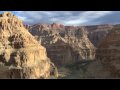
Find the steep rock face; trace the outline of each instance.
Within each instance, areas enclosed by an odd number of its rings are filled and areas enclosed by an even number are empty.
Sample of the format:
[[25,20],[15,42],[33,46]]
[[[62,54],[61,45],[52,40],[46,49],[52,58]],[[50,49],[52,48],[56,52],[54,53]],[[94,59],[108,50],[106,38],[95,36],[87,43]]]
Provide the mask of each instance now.
[[70,47],[68,43],[67,45],[67,43],[64,39],[60,37],[55,37],[57,38],[52,38],[52,41],[51,39],[49,45],[48,43],[45,45],[44,46],[46,47],[48,55],[48,57],[50,57],[54,63],[58,66],[64,65],[70,63],[77,61],[78,59],[76,56],[77,53],[74,51],[73,50],[71,46]]
[[[47,26],[47,28],[43,27],[47,25],[42,26],[40,25],[37,26],[32,28],[33,29],[29,31],[34,35],[35,35],[36,39],[44,46],[46,47],[47,51],[48,57],[50,57],[53,62],[58,66],[61,66],[62,65],[70,62],[74,60],[71,59],[73,59],[72,57],[73,55],[72,50],[67,43],[65,39],[61,37],[57,31],[53,29],[49,29]],[[65,60],[68,59],[70,60]]]
[[111,77],[114,78],[120,78],[120,27],[114,27],[113,29],[106,37],[99,46],[96,52],[96,59],[100,61],[101,61],[102,64],[106,70],[106,71],[110,71],[111,73]]
[[98,47],[101,42],[112,29],[112,28],[115,26],[106,24],[104,25],[99,25],[91,26],[87,26],[85,27],[88,32],[89,32],[88,36],[90,40],[94,45],[94,46]]
[[21,20],[20,20],[15,16],[12,13],[8,12],[4,12],[4,13],[0,15],[0,62],[4,64],[5,66],[9,67],[8,69],[9,73],[7,75],[9,76],[5,78],[28,78],[26,79],[33,78],[47,78],[52,74],[57,75],[57,73],[56,69],[54,65],[47,56],[46,51],[46,49],[41,45],[38,42],[25,28]]
[[87,34],[87,32],[86,32],[84,27],[76,28],[75,26],[75,29],[71,29],[65,30],[64,34],[65,32],[65,37],[62,37],[66,39],[64,40],[68,40],[67,41],[72,48],[79,53],[79,57],[81,60],[84,59],[94,59],[95,49],[93,45],[89,40]]
[[35,36],[38,41],[39,39],[39,41],[42,45],[46,47],[48,55],[53,61],[57,65],[64,65],[68,63],[77,62],[75,61],[90,59],[94,59],[95,53],[95,49],[93,45],[89,40],[87,36],[87,32],[85,32],[84,28],[79,28],[71,26],[66,26],[59,24],[52,23],[54,24],[50,25],[35,25],[29,30],[31,34]]

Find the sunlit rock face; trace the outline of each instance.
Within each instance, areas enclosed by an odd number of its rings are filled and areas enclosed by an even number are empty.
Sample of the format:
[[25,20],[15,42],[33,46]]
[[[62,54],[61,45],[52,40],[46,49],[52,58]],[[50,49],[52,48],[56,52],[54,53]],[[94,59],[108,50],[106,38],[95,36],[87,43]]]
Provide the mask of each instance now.
[[[2,78],[24,78],[28,79],[33,78],[31,79],[44,78],[48,78],[51,74],[55,76],[57,76],[57,71],[55,66],[54,65],[47,56],[46,49],[30,34],[24,26],[22,21],[11,13],[9,12],[4,12],[4,13],[0,15],[0,63],[2,63],[3,67],[0,67],[1,68],[7,67],[6,68],[8,69],[3,69],[4,72],[1,74],[5,75],[7,74],[7,76]],[[7,73],[5,73],[6,71]]]
[[93,44],[89,41],[87,34],[88,34],[85,29],[84,27],[65,26],[61,24],[58,24],[54,23],[50,25],[46,24],[43,24],[33,25],[31,29],[29,31],[44,47],[45,45],[48,55],[55,64],[59,66],[64,65],[82,60],[93,60],[95,56],[95,48]]
[[118,26],[119,27],[114,27],[112,30],[106,37],[99,46],[96,52],[96,59],[100,61],[101,61],[102,65],[103,65],[105,70],[108,71],[112,72],[111,73],[111,77],[116,78],[120,78],[120,27]]

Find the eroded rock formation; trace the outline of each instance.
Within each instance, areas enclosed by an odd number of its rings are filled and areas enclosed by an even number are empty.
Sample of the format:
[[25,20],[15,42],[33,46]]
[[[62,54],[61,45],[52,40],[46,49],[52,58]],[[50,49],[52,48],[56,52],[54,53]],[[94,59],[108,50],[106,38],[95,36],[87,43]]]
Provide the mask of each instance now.
[[84,27],[80,27],[80,28],[72,26],[66,26],[59,24],[54,23],[50,25],[44,24],[40,24],[32,26],[33,27],[29,30],[31,34],[35,36],[38,41],[44,46],[46,47],[48,55],[51,59],[57,65],[65,65],[65,64],[74,62],[82,60],[94,59],[95,53],[95,49],[93,45],[89,40],[87,36],[87,32],[84,29]]
[[[7,72],[7,76],[4,78],[24,78],[28,79],[33,78],[31,79],[47,78],[51,75],[57,76],[57,71],[55,66],[54,65],[47,56],[46,51],[46,49],[36,40],[35,39],[25,28],[21,20],[20,20],[15,16],[12,13],[8,12],[4,12],[4,13],[0,15],[0,63],[4,64],[3,68],[6,67],[8,67]],[[1,66],[0,68],[2,68]]]

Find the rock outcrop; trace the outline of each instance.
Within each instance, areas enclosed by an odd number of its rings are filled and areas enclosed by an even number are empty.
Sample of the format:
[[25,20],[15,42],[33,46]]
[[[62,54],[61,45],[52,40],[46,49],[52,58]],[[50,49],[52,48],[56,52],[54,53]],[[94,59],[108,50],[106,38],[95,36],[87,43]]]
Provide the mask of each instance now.
[[55,64],[59,66],[60,65],[65,65],[69,63],[76,62],[82,60],[94,59],[95,53],[95,49],[93,45],[89,40],[87,36],[87,32],[85,31],[83,27],[80,28],[72,26],[66,26],[59,24],[54,23],[50,25],[44,24],[33,25],[31,29],[29,30],[31,34],[35,36],[38,41],[44,46],[46,47],[48,55]]
[[96,52],[96,59],[100,61],[104,67],[104,68],[106,71],[110,71],[112,79],[113,78],[120,78],[120,26],[116,27],[115,26],[112,30],[106,37],[99,46]]
[[33,79],[47,78],[51,75],[57,76],[57,70],[53,63],[50,60],[47,56],[46,51],[46,49],[36,40],[35,39],[25,28],[21,20],[20,20],[10,12],[4,12],[4,13],[0,15],[0,64],[1,62],[3,66],[1,67],[0,68],[8,67],[8,69],[4,69],[4,70],[8,70],[3,72],[7,72],[7,76],[4,78],[12,78]]

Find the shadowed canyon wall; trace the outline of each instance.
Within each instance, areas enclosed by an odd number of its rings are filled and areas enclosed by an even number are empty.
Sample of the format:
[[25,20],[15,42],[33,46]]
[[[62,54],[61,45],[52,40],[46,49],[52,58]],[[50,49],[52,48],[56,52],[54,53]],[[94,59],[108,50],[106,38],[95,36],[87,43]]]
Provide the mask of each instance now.
[[110,71],[111,75],[111,77],[116,78],[120,78],[120,49],[119,51],[120,47],[120,26],[115,26],[117,27],[114,27],[111,31],[102,42],[99,46],[96,52],[96,59],[100,61],[104,67],[104,68],[106,71]]

